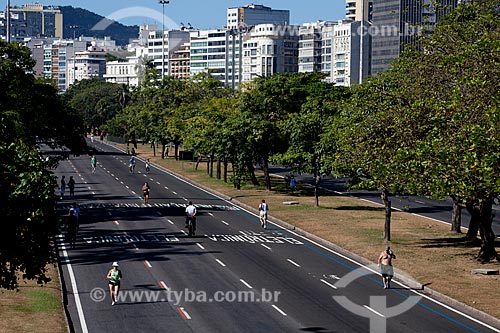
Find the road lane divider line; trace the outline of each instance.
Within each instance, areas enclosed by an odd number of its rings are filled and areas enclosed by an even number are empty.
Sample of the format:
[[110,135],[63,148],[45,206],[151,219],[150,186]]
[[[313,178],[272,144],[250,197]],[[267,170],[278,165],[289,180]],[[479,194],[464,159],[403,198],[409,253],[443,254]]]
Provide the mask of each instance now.
[[185,235],[187,235],[187,232],[183,230],[180,231]]
[[364,305],[365,308],[381,317],[385,317],[384,318],[386,317],[382,314],[378,312],[372,308],[366,305]]
[[161,184],[158,180],[156,183],[157,185],[161,185]]
[[335,289],[336,289],[338,288],[334,285],[322,279],[320,279],[320,281],[332,288]]
[[221,222],[226,225],[229,225],[229,223],[223,220]]
[[152,268],[152,266],[148,260],[144,260],[144,265],[148,268]]
[[208,212],[207,214],[212,217],[214,216],[212,213]]
[[292,260],[290,259],[288,259],[286,260],[292,264],[297,267],[301,267],[301,266]]
[[244,280],[242,279],[240,279],[240,283],[241,282],[250,289],[254,288]]
[[188,199],[184,197],[182,197],[183,200],[188,201]]
[[284,316],[287,316],[287,314],[282,310],[280,308],[273,304],[272,307],[277,311]]
[[163,187],[168,190],[169,188],[166,186]]
[[272,250],[270,247],[264,244],[260,244],[261,246],[269,250]]
[[196,244],[200,249],[205,250],[205,249],[200,243],[196,243]]
[[178,195],[178,193],[174,191],[171,192],[175,195]]
[[[64,242],[61,247],[66,263],[66,265],[70,279],[76,306],[78,315],[80,322],[81,328],[83,333],[88,333],[88,329],[86,323],[80,298],[73,269],[71,264],[70,259],[66,250],[66,245],[65,247]],[[59,235],[61,239],[62,243],[62,235]]]
[[226,267],[226,263],[225,265],[220,259],[216,259],[216,263],[217,261],[221,266]]
[[166,285],[167,284],[163,281],[162,280],[158,281],[158,283],[160,287],[161,288],[167,290],[171,289]]
[[174,222],[169,219],[167,220],[170,224],[174,225]]
[[115,220],[114,223],[115,225],[119,225],[119,222]]
[[190,320],[191,318],[191,317],[183,307],[178,307],[177,310],[182,317],[186,320]]

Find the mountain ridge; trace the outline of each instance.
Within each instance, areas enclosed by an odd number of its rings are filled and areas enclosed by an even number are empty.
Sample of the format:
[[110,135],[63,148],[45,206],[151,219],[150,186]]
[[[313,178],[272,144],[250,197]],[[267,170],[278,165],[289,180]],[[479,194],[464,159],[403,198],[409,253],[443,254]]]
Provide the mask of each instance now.
[[107,36],[116,41],[117,45],[127,45],[131,39],[137,39],[139,31],[139,25],[127,26],[115,21],[108,26],[107,26],[105,30],[92,30],[93,27],[102,20],[107,18],[85,9],[71,6],[60,6],[63,17],[63,38],[71,39],[74,37],[84,36],[100,38]]

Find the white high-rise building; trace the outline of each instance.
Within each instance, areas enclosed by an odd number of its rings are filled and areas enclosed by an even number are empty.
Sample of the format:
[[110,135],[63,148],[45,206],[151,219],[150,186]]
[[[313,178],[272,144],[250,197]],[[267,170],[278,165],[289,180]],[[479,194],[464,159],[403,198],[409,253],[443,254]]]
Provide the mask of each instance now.
[[184,43],[189,42],[189,38],[190,34],[189,31],[181,30],[170,30],[164,31],[163,37],[161,30],[154,30],[148,32],[147,46],[145,52],[145,56],[153,60],[153,62],[160,74],[163,73],[166,77],[170,72],[170,65],[169,60],[171,55],[179,49]]
[[245,35],[243,41],[243,49],[242,62],[243,71],[242,82],[248,82],[260,76],[270,76],[276,73],[285,72],[298,72],[298,38],[297,31],[298,27],[294,26],[283,26],[271,24],[261,24],[253,27],[250,32]]
[[86,51],[76,52],[74,57],[66,59],[67,66],[66,67],[66,89],[68,87],[77,81],[88,79],[103,79],[106,72],[106,59],[105,57],[107,52],[94,45],[89,47]]
[[373,0],[346,0],[346,19],[353,21],[371,21],[371,17],[373,8]]
[[190,72],[192,76],[202,72],[210,72],[214,78],[228,85],[232,85],[233,79],[233,66],[235,73],[234,80],[236,86],[239,81],[238,74],[239,64],[239,47],[235,47],[233,53],[233,37],[235,46],[239,44],[239,37],[236,35],[231,35],[231,31],[223,29],[215,29],[213,30],[207,30],[191,31],[190,39],[191,45]]
[[335,24],[334,22],[322,21],[316,21],[318,22],[304,23],[299,29],[299,63],[298,72],[320,72],[322,63],[322,31],[325,26]]
[[326,81],[342,86],[349,86],[355,83],[359,83],[368,77],[370,65],[369,58],[369,45],[370,41],[368,35],[361,36],[357,33],[361,27],[361,22],[341,21],[338,24],[325,26],[322,32],[322,72],[327,75]]
[[141,59],[136,56],[130,56],[125,60],[121,60],[111,61],[106,63],[106,73],[104,76],[105,80],[112,83],[123,84],[130,86],[139,86],[141,82],[143,76],[141,72],[143,68],[139,67],[143,65],[140,63]]
[[227,28],[231,29],[243,27],[250,27],[259,24],[265,24],[288,25],[290,21],[290,14],[289,10],[277,10],[261,5],[252,4],[247,6],[228,8],[227,11]]

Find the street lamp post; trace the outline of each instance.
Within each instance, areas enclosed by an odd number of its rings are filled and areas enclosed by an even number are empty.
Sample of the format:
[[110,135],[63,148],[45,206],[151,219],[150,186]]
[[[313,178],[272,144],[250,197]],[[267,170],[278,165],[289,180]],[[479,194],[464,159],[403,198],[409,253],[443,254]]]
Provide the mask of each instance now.
[[164,59],[165,54],[164,30],[164,19],[165,15],[164,14],[164,10],[165,4],[169,4],[170,1],[164,0],[158,0],[159,4],[163,5],[162,6],[162,56],[161,67],[162,65],[161,73],[162,81],[164,78],[164,74],[165,76],[164,69]]
[[7,0],[6,16],[7,14],[6,21],[7,26],[6,29],[6,42],[9,43],[10,43],[11,27],[10,10],[10,0]]

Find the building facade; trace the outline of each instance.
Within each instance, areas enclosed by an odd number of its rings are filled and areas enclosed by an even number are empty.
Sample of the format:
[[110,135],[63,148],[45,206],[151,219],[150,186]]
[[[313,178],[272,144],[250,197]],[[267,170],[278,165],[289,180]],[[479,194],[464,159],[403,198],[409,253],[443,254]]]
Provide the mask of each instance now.
[[373,24],[371,28],[372,42],[372,48],[371,59],[372,65],[371,69],[372,75],[385,71],[390,67],[390,63],[400,55],[406,47],[419,47],[419,38],[424,34],[429,32],[440,18],[455,8],[458,2],[457,0],[373,0]]
[[277,10],[261,5],[246,5],[248,6],[228,8],[227,11],[227,29],[233,29],[243,27],[250,27],[259,24],[263,24],[288,25],[290,22],[290,14],[289,10]]
[[107,52],[102,49],[94,45],[89,47],[85,51],[75,52],[74,56],[66,59],[66,88],[78,81],[89,79],[97,79],[104,80],[104,76],[106,72],[106,54]]
[[161,74],[167,76],[170,72],[170,57],[183,45],[189,41],[190,36],[189,31],[181,30],[167,30],[162,32],[161,30],[154,30],[152,31],[148,31],[147,45],[145,51],[145,56],[152,60],[155,67]]
[[122,59],[119,60],[106,62],[106,72],[102,77],[108,82],[119,84],[123,84],[128,86],[132,86],[136,87],[140,85],[142,81],[141,69],[140,66],[142,65],[139,58],[135,56],[131,56],[124,60]]
[[289,25],[283,26],[271,24],[260,24],[255,26],[244,36],[242,46],[242,82],[249,82],[258,77],[266,76],[270,76],[277,73],[298,72],[298,49],[299,39],[297,33],[298,27]]
[[[31,3],[20,6],[10,6],[10,13],[11,20],[10,25],[10,34],[13,39],[25,37],[52,37],[63,38],[63,15],[59,7],[55,6],[44,6],[38,3]],[[0,35],[5,36],[7,35],[6,26],[6,13],[0,13]]]
[[373,0],[346,0],[346,19],[353,21],[371,21],[372,17],[373,4]]

